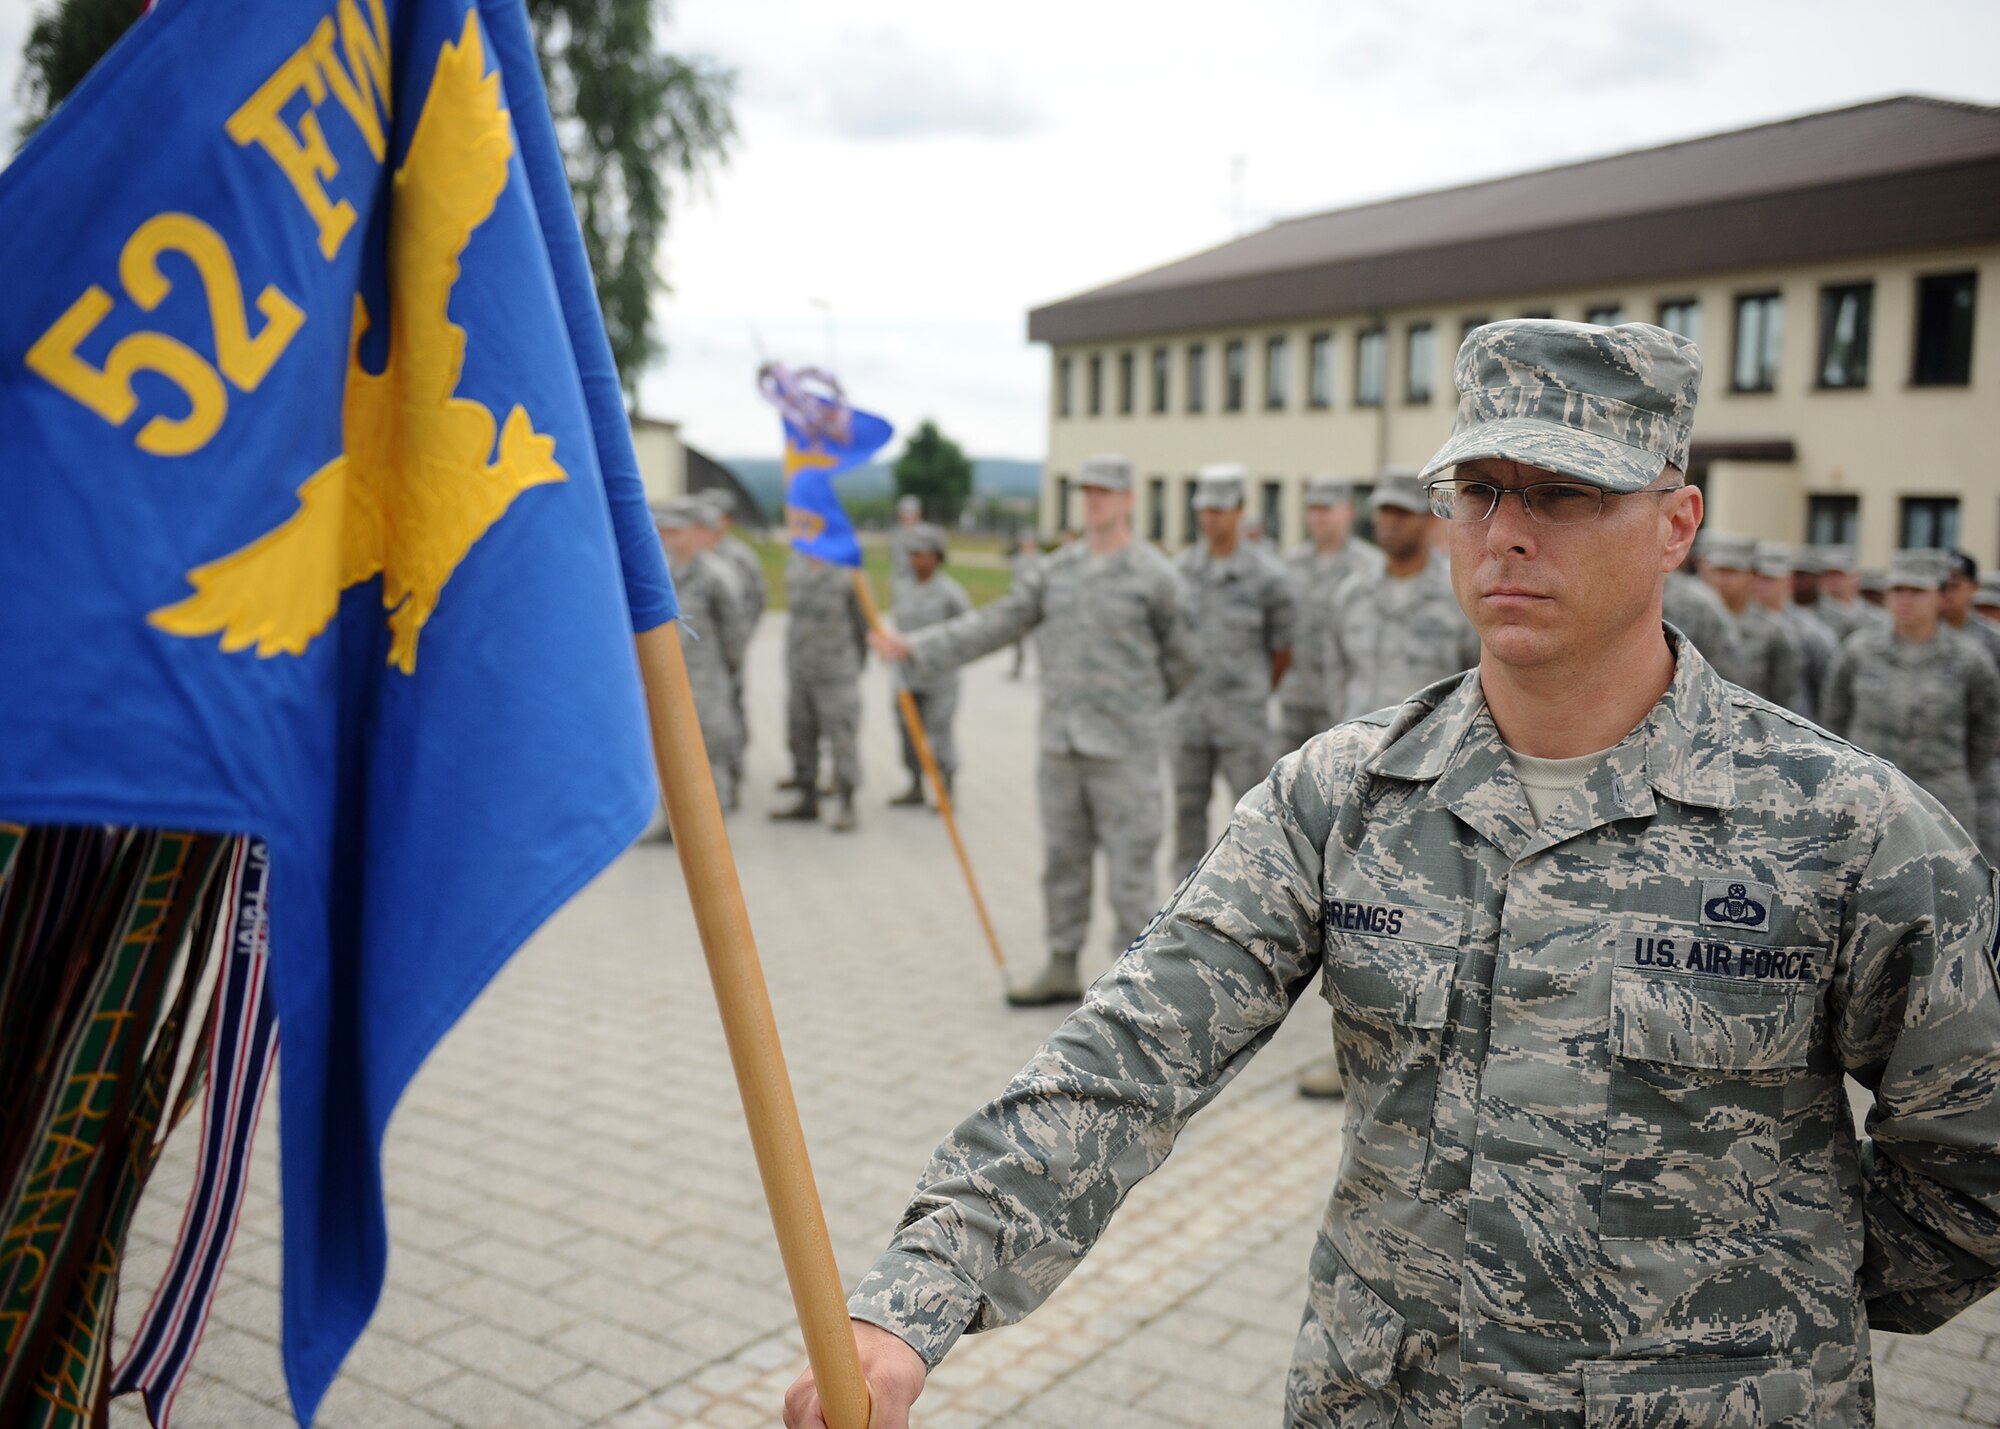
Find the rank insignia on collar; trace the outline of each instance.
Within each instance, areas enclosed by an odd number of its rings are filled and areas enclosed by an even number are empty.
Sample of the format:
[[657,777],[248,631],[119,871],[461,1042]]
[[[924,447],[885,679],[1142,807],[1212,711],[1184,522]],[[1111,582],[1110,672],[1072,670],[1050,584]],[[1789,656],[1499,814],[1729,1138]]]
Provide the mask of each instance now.
[[1704,880],[1701,886],[1701,922],[1707,925],[1743,930],[1769,930],[1774,889],[1765,884],[1730,878]]

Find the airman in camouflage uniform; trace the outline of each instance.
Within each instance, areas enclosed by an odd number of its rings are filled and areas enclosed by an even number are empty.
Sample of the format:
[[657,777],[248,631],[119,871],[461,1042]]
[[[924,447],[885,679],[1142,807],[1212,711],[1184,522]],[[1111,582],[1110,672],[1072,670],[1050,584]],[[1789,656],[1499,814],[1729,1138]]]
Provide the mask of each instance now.
[[701,502],[684,498],[656,507],[654,515],[667,553],[682,620],[691,637],[683,642],[683,652],[702,736],[720,802],[725,809],[733,809],[742,731],[736,712],[735,689],[750,631],[740,602],[720,558],[706,550],[704,529],[710,513]]
[[1944,552],[1915,550],[1900,552],[1890,574],[1891,627],[1862,630],[1843,645],[1826,680],[1823,716],[1828,728],[1892,762],[1939,801],[1976,837],[1982,832],[1981,791],[1990,787],[1989,771],[2000,750],[2000,670],[1975,639],[1950,629],[1939,619],[1939,590],[1948,574]]
[[892,597],[899,586],[910,579],[912,575],[910,553],[915,547],[918,529],[922,523],[921,500],[912,493],[899,497],[896,508],[897,524],[890,532],[888,544]]
[[837,810],[831,828],[842,833],[857,826],[852,797],[862,781],[857,739],[860,714],[859,681],[866,656],[868,624],[849,569],[794,551],[787,557],[786,585],[789,613],[786,642],[788,740],[795,773],[787,786],[798,789],[798,801],[788,809],[772,811],[772,819],[813,821],[818,816],[818,777],[821,740],[829,746]]
[[1732,624],[1727,608],[1713,589],[1686,566],[1668,574],[1663,591],[1663,611],[1666,622],[1682,632],[1711,663],[1723,657],[1730,640]]
[[1347,578],[1358,573],[1379,576],[1384,562],[1377,547],[1350,534],[1355,510],[1351,484],[1328,477],[1313,477],[1307,484],[1304,496],[1309,541],[1286,560],[1297,611],[1291,661],[1277,690],[1279,752],[1293,750],[1337,721],[1326,705],[1324,662],[1327,625],[1332,615],[1332,595]]
[[[1350,1083],[1345,1156],[1317,1239],[1287,1393],[1287,1426],[1860,1428],[1873,1422],[1869,1331],[1934,1329],[2000,1282],[2000,993],[1990,955],[1997,920],[1992,873],[1934,801],[1890,766],[1720,678],[1689,643],[1661,633],[1660,580],[1695,535],[1702,496],[1682,483],[1700,369],[1694,346],[1657,328],[1519,320],[1476,328],[1459,352],[1455,433],[1425,471],[1498,491],[1453,486],[1453,579],[1483,640],[1482,668],[1308,742],[1241,803],[1226,835],[1134,947],[1003,1092],[940,1145],[893,1240],[848,1302],[879,1412],[894,1423],[960,1333],[1015,1321],[1049,1295],[1088,1250],[1128,1192],[1312,989],[1323,1000]],[[1563,801],[1539,818],[1513,770],[1518,755],[1591,764]],[[787,1426],[822,1424],[805,1376],[787,1394]],[[1850,1074],[1876,1095],[1858,1140],[1843,1085]]]
[[[734,496],[725,488],[709,488],[694,494],[705,513],[706,548],[729,575],[731,586],[742,609],[747,639],[752,635],[768,605],[768,585],[757,555],[745,542],[731,534],[734,521]],[[740,790],[742,760],[750,739],[746,699],[748,664],[740,663],[733,679],[732,693],[739,732],[730,799],[724,808],[734,810],[736,793]]]
[[[917,527],[910,545],[911,576],[895,587],[892,614],[898,628],[907,633],[945,622],[974,608],[962,585],[939,569],[946,553],[945,532],[928,522]],[[910,691],[947,792],[952,788],[957,762],[954,725],[960,682],[955,666],[942,672],[919,675],[906,669],[892,673],[892,685],[901,681]],[[892,698],[891,717],[901,736],[904,763],[910,777],[909,789],[889,801],[892,806],[922,807],[926,804],[920,758],[901,716],[900,701]]]
[[[1982,649],[2000,669],[2000,628],[1974,614],[1979,575],[1976,559],[1961,550],[1950,551],[1947,556],[1948,572],[1938,600],[1941,622],[1952,632]],[[1981,768],[1975,767],[1974,778],[1979,824],[1974,833],[1989,859],[2000,860],[2000,758]],[[1991,717],[2000,721],[2000,710],[1994,710]]]
[[1803,655],[1793,634],[1752,598],[1757,562],[1756,542],[1751,538],[1717,534],[1703,536],[1704,576],[1722,599],[1732,622],[1727,650],[1712,657],[1716,670],[1726,679],[1787,708],[1797,708],[1803,686]]
[[1807,718],[1817,718],[1819,692],[1838,643],[1829,628],[1794,603],[1794,585],[1802,572],[1818,569],[1809,556],[1784,543],[1759,542],[1757,553],[1757,570],[1753,585],[1753,599],[1789,633],[1800,655],[1799,687],[1795,697],[1782,702]]
[[1886,615],[1880,608],[1862,599],[1860,593],[1861,577],[1853,546],[1830,545],[1817,548],[1821,563],[1820,594],[1813,611],[1834,633],[1837,643],[1842,642],[1856,630],[1886,624]]
[[1244,497],[1244,468],[1233,463],[1202,468],[1194,500],[1204,539],[1174,557],[1202,650],[1199,673],[1170,710],[1169,762],[1174,782],[1175,824],[1174,869],[1191,870],[1208,844],[1207,810],[1218,773],[1235,800],[1263,778],[1273,757],[1266,702],[1290,663],[1296,607],[1283,567],[1262,549],[1239,539]]
[[1007,990],[1010,1004],[1030,1006],[1077,1000],[1083,992],[1077,964],[1089,924],[1094,857],[1104,851],[1114,951],[1127,947],[1158,905],[1155,858],[1163,826],[1160,728],[1167,702],[1194,678],[1197,647],[1179,582],[1164,555],[1131,535],[1132,466],[1120,455],[1085,459],[1078,476],[1086,528],[1084,537],[1022,568],[1007,596],[908,638],[876,637],[876,648],[888,659],[908,659],[917,678],[972,660],[1034,632],[1042,671],[1036,783],[1044,844],[1043,890],[1050,963],[1037,977]]

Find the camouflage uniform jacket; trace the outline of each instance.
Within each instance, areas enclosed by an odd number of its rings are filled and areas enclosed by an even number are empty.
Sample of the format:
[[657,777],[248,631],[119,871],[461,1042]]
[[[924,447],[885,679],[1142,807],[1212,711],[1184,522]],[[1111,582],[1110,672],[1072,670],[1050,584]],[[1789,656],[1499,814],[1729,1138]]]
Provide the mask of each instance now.
[[1332,616],[1331,594],[1350,576],[1363,573],[1379,580],[1385,561],[1378,547],[1352,537],[1333,555],[1322,555],[1310,546],[1291,555],[1286,563],[1296,603],[1293,658],[1277,692],[1281,706],[1324,712],[1326,697],[1324,670],[1326,627]]
[[1188,609],[1200,641],[1200,664],[1196,677],[1176,701],[1171,714],[1174,737],[1183,744],[1238,740],[1246,729],[1265,725],[1265,705],[1272,690],[1272,656],[1293,647],[1296,601],[1282,564],[1252,543],[1241,541],[1228,557],[1216,558],[1201,542],[1180,552],[1173,561],[1186,589]]
[[1731,637],[1727,650],[1712,657],[1712,663],[1724,678],[1778,704],[1796,709],[1803,690],[1803,654],[1795,635],[1768,611],[1752,603],[1740,615],[1730,614]]
[[[937,625],[973,609],[969,596],[955,579],[938,571],[927,581],[919,581],[913,576],[896,587],[892,615],[898,629],[906,633]],[[906,686],[916,693],[956,692],[959,681],[955,666],[948,670],[935,672],[905,672],[902,677]]]
[[1450,579],[1448,557],[1437,551],[1417,575],[1400,580],[1364,575],[1350,578],[1333,594],[1323,640],[1326,704],[1335,723],[1401,702],[1418,690],[1478,663],[1479,638],[1458,604]]
[[1941,623],[1933,640],[1919,644],[1900,639],[1892,627],[1857,632],[1838,651],[1823,688],[1822,720],[1837,733],[1894,764],[1948,807],[1970,829],[1976,830],[1976,784],[2000,752],[2000,673],[1977,639]]
[[931,667],[953,667],[1006,646],[1034,630],[1043,667],[1039,743],[1043,752],[1115,759],[1159,750],[1161,710],[1193,678],[1197,648],[1173,566],[1152,545],[1135,539],[1115,554],[1093,557],[1082,540],[1025,565],[1008,593],[979,609],[917,632],[910,640],[913,678],[928,679]]
[[738,583],[748,623],[753,628],[767,609],[769,598],[768,584],[760,560],[754,550],[740,538],[730,535],[722,540],[714,553],[728,562],[738,576]]
[[694,636],[682,644],[689,677],[698,701],[716,698],[729,701],[751,630],[728,572],[717,555],[703,552],[684,563],[669,564],[681,615]]
[[[1929,798],[1889,766],[1721,680],[1680,640],[1675,681],[1647,718],[1538,829],[1473,675],[1429,688],[1401,706],[1331,730],[1280,762],[1148,930],[1000,1095],[946,1138],[927,1168],[895,1238],[849,1302],[854,1315],[893,1330],[934,1364],[963,1332],[1020,1319],[1074,1268],[1135,1182],[1165,1159],[1184,1120],[1212,1099],[1304,997],[1330,1020],[1347,1084],[1345,1155],[1310,1262],[1309,1295],[1287,1387],[1288,1426],[1361,1426],[1864,1426],[1873,1420],[1868,1327],[1919,1333],[1943,1323],[2000,1281],[2000,1005],[1991,961],[1996,915],[1992,873]],[[1867,1142],[1856,1139],[1842,1074],[1876,1092]]]
[[789,618],[786,636],[787,673],[794,679],[837,680],[858,678],[866,657],[867,620],[854,586],[851,568],[812,559],[795,551],[787,558],[786,583]]

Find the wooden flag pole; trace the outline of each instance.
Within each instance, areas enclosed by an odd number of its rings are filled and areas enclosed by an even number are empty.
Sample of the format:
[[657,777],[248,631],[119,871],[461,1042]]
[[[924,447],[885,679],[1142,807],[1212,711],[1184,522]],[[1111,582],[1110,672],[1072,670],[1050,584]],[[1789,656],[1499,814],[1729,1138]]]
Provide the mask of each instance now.
[[675,844],[681,862],[727,1041],[764,1190],[824,1414],[830,1429],[868,1429],[871,1393],[862,1374],[839,1277],[760,963],[703,741],[677,629],[669,623],[635,637],[648,700],[655,757]]
[[[996,932],[971,866],[957,826],[949,792],[938,767],[913,696],[906,686],[899,685],[896,691],[898,706],[907,732],[937,801],[938,808],[958,860],[995,965],[1004,974],[1006,965]],[[879,632],[883,628],[878,606],[863,569],[855,566],[851,572],[870,630]]]

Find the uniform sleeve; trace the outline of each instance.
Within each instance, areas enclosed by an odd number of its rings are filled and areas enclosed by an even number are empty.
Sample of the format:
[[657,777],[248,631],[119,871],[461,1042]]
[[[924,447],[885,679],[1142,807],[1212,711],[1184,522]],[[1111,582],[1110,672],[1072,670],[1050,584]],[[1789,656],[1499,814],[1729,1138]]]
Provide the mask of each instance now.
[[[867,614],[859,593],[853,586],[853,579],[851,575],[845,583],[845,607],[848,613],[850,630],[862,664],[866,664],[868,652],[867,638],[870,630]],[[866,575],[861,575],[860,579],[866,579]]]
[[1872,1327],[1906,1334],[1933,1330],[2000,1283],[2000,991],[1993,964],[1997,933],[1994,873],[1938,805],[1899,774],[1887,788],[1878,840],[1855,891],[1830,998],[1831,1034],[1844,1068],[1875,1095],[1861,1151],[1864,1239],[1861,1287]]
[[1020,573],[1007,594],[976,610],[970,610],[914,632],[904,632],[911,648],[912,673],[922,677],[934,676],[1015,642],[1041,621],[1046,574],[1042,560],[1036,560]]
[[1135,1184],[1164,1161],[1182,1124],[1215,1096],[1271,1036],[1320,966],[1320,857],[1331,823],[1329,736],[1284,759],[1240,804],[1226,834],[1150,927],[997,1098],[958,1126],[937,1149],[890,1245],[849,1300],[850,1314],[896,1333],[934,1366],[966,1330],[982,1330],[1018,1320],[1042,1302],[1080,1262]]
[[1173,699],[1193,681],[1200,665],[1197,637],[1186,603],[1183,584],[1177,574],[1169,572],[1155,583],[1149,610],[1149,616],[1160,653],[1161,673],[1167,697]]
[[740,591],[717,582],[718,597],[715,602],[715,628],[724,662],[732,673],[739,671],[752,633],[755,618],[745,604]]

